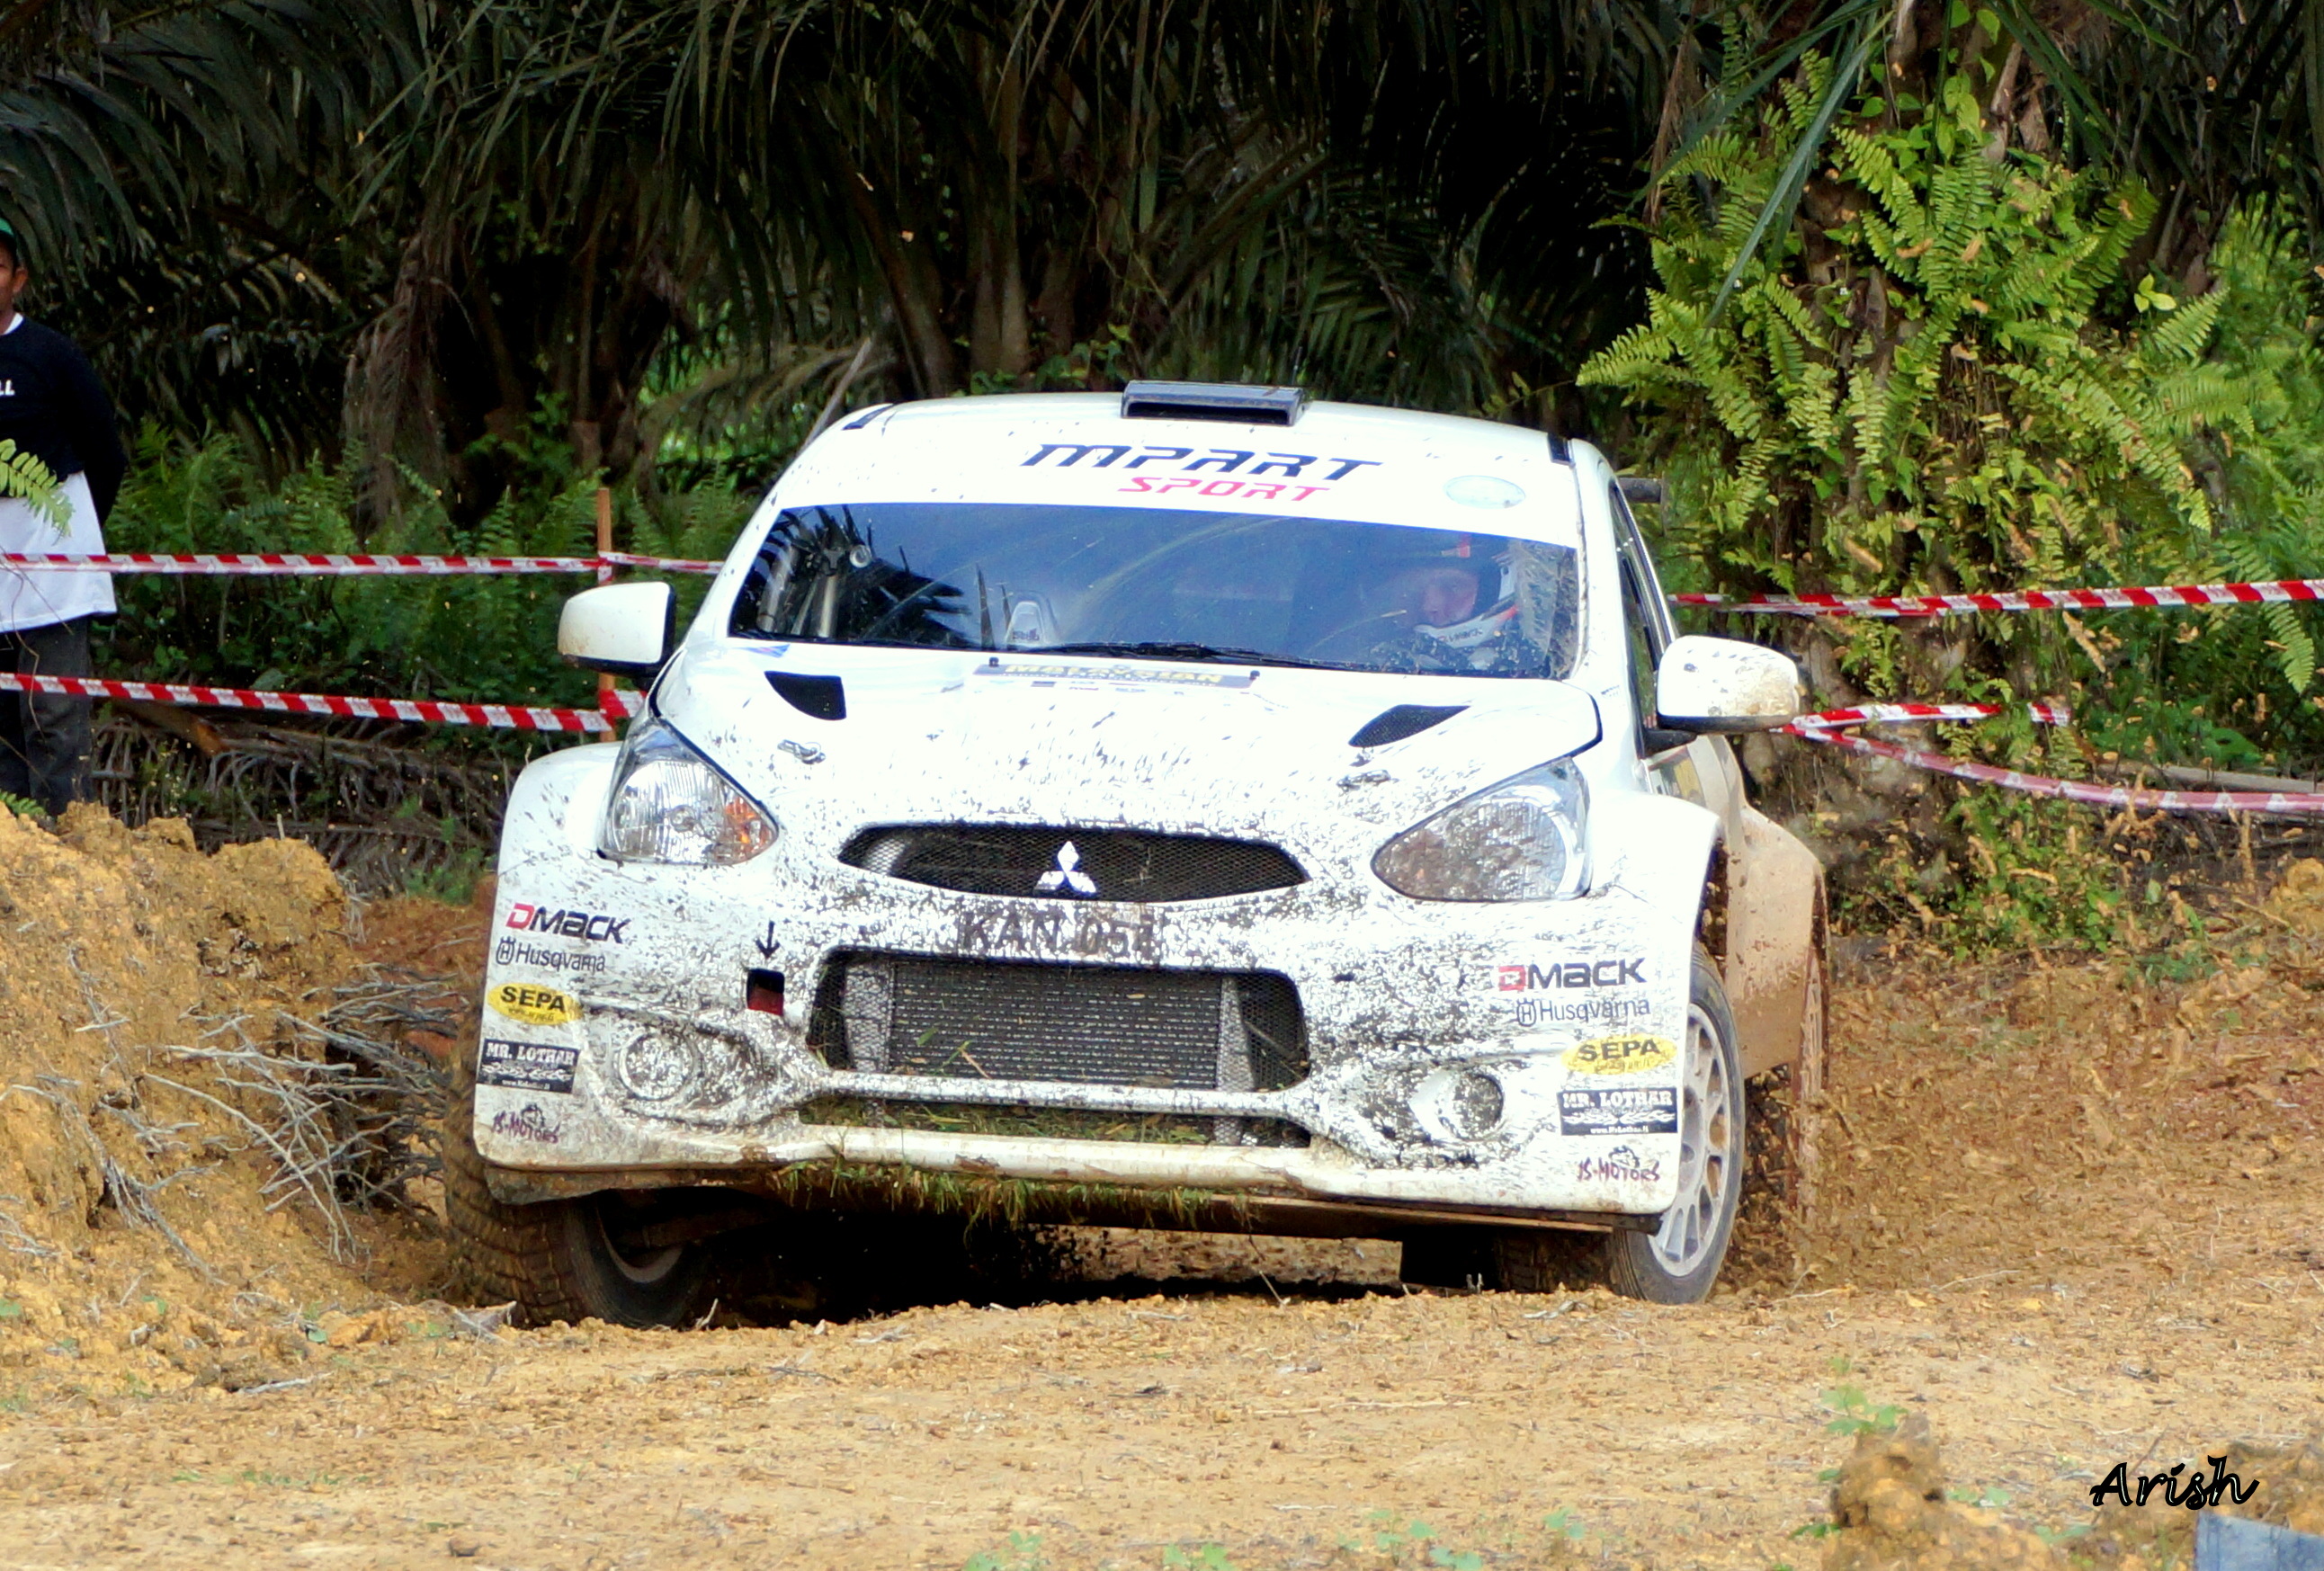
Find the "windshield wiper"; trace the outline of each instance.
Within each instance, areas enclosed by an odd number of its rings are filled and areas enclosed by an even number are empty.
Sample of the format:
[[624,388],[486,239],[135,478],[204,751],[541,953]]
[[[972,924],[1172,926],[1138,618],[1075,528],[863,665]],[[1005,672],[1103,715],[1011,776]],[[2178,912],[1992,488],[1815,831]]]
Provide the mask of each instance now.
[[1084,642],[1032,647],[1009,651],[1019,654],[1075,655],[1176,660],[1189,662],[1245,664],[1316,669],[1342,669],[1330,664],[1248,649],[1211,646],[1195,642],[1145,641],[1141,642]]

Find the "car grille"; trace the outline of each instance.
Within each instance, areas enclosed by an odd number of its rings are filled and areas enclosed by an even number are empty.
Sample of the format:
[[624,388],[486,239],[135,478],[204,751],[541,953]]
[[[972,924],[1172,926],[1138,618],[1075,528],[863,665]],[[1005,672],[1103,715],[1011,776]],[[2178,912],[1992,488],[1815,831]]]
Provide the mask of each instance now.
[[1022,897],[1095,899],[1149,903],[1207,899],[1288,887],[1306,881],[1303,869],[1281,849],[1264,843],[1132,831],[954,824],[881,827],[864,831],[841,852],[842,861],[878,874],[956,891]]
[[835,1068],[875,1073],[1231,1091],[1282,1089],[1306,1077],[1309,1061],[1296,991],[1287,978],[1272,973],[1176,970],[956,960],[865,951],[842,951],[825,967],[811,1015],[810,1043]]

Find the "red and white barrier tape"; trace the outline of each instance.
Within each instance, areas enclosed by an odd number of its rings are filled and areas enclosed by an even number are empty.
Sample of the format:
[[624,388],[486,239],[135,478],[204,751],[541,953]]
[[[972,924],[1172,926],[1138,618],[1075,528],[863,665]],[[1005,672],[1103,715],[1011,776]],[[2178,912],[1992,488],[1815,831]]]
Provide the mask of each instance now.
[[[2190,791],[2106,786],[2034,775],[1879,740],[1844,734],[1839,728],[1858,724],[1914,721],[1962,721],[1988,718],[2006,712],[2003,705],[1895,703],[1822,712],[1799,717],[1784,729],[1789,733],[1864,755],[1886,758],[1917,767],[1985,785],[2097,806],[2163,812],[2294,814],[2324,813],[2324,794],[2288,792]],[[2071,712],[2061,704],[2034,703],[2024,706],[2035,724],[2066,724]]]
[[2243,813],[2290,814],[2324,813],[2324,794],[2285,792],[2181,791],[2103,786],[2038,776],[1829,730],[1807,730],[1798,734],[1861,754],[1888,758],[1918,767],[1986,785],[2098,806],[2166,812]]
[[2029,591],[1938,595],[1888,595],[1853,597],[1825,594],[1730,596],[1687,593],[1671,596],[1674,602],[1735,612],[1887,617],[1920,617],[2051,610],[2172,609],[2205,606],[2324,601],[2324,579],[2301,579],[2209,584]]
[[244,709],[281,712],[557,732],[610,733],[618,720],[642,712],[642,694],[618,690],[606,694],[602,711],[396,699],[380,699],[87,678],[73,678],[0,673],[0,691],[100,698],[118,698],[189,706]]
[[[1783,729],[1802,735],[1833,728],[1861,724],[1913,721],[1971,721],[1996,717],[2008,712],[2008,706],[1970,703],[1904,703],[1877,704],[1833,710],[1799,716]],[[2063,725],[2070,722],[2070,709],[2064,704],[2036,703],[2024,706],[2035,724]]]
[[255,554],[180,555],[142,553],[99,555],[0,553],[0,569],[191,575],[453,575],[523,574],[606,574],[614,567],[686,574],[715,574],[722,563],[613,554],[584,557],[383,555]]

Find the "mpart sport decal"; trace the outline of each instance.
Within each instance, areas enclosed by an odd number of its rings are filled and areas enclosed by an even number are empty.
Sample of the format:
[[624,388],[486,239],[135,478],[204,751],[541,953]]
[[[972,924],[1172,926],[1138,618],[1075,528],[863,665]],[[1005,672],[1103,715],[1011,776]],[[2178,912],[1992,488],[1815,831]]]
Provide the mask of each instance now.
[[1286,483],[1342,481],[1364,468],[1381,466],[1381,461],[1270,451],[1210,448],[1200,453],[1191,447],[1150,444],[1134,450],[1130,445],[1053,442],[1044,444],[1019,466],[1075,467],[1091,459],[1090,468],[1134,472],[1157,464],[1185,476],[1239,474],[1250,481],[1272,474]]
[[1643,1088],[1569,1089],[1560,1092],[1560,1129],[1563,1135],[1600,1135],[1673,1134],[1677,1131],[1678,1090],[1674,1087],[1648,1087]]
[[536,984],[510,982],[496,985],[486,991],[485,1001],[490,1009],[508,1018],[534,1025],[553,1025],[567,1024],[579,1018],[579,1006],[572,996],[557,989]]
[[1580,1074],[1608,1076],[1627,1076],[1662,1068],[1674,1062],[1677,1054],[1676,1044],[1669,1039],[1642,1034],[1609,1037],[1580,1043],[1568,1050],[1562,1060],[1570,1071]]
[[569,1046],[487,1039],[481,1042],[475,1078],[477,1084],[546,1094],[570,1095],[574,1089],[579,1050]]
[[1643,974],[1644,956],[1635,958],[1563,961],[1545,966],[1537,964],[1499,964],[1495,969],[1498,991],[1517,991],[1578,988],[1646,984]]
[[1325,485],[1295,485],[1287,482],[1205,479],[1194,476],[1160,477],[1138,475],[1119,490],[1127,492],[1167,493],[1176,492],[1206,497],[1240,497],[1250,501],[1300,502],[1333,489]]
[[505,928],[588,941],[626,944],[626,929],[631,919],[578,910],[554,909],[521,902],[513,905],[504,924]]

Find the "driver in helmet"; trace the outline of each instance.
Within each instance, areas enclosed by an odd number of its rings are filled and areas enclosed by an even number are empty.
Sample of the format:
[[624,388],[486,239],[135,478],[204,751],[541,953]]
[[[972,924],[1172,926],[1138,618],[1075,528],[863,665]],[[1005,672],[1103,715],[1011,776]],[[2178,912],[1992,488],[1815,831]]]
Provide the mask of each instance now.
[[1506,541],[1430,531],[1424,535],[1420,550],[1377,565],[1385,571],[1366,596],[1379,639],[1363,662],[1390,669],[1425,671],[1499,671],[1517,668],[1526,657],[1520,636],[1514,578],[1507,560]]

